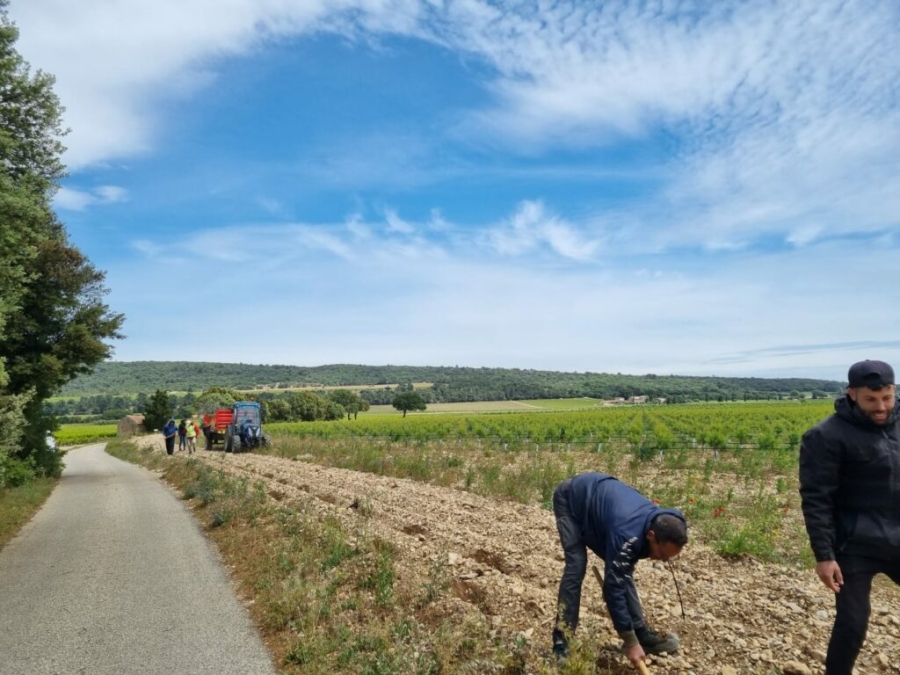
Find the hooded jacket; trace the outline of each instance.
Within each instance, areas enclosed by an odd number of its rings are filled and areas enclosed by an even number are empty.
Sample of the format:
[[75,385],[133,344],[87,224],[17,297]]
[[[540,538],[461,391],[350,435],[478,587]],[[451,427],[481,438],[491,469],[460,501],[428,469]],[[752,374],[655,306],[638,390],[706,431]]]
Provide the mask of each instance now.
[[896,403],[893,413],[885,425],[877,425],[861,412],[854,402],[845,396],[835,401],[835,413],[806,432],[801,442],[799,478],[803,513],[813,552],[817,561],[835,560],[838,555],[861,556],[895,561],[900,559],[900,416],[900,402]]
[[573,516],[580,526],[582,539],[590,550],[605,561],[605,573],[603,595],[615,628],[621,634],[634,629],[626,600],[627,583],[633,583],[633,572],[638,559],[649,558],[650,550],[646,535],[654,518],[662,514],[670,514],[684,521],[684,515],[676,509],[663,509],[631,487],[606,474],[586,473],[573,477],[569,491],[569,506]]

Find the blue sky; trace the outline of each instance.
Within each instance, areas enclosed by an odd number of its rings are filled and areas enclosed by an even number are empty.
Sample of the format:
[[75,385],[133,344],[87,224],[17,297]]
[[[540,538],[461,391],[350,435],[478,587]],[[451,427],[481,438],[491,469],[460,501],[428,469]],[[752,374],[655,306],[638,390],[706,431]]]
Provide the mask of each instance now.
[[20,28],[19,52],[35,67],[54,74],[65,112],[68,176],[54,203],[73,240],[107,276],[110,306],[127,317],[116,360],[187,360],[308,365],[335,363],[493,366],[602,372],[844,378],[850,362],[875,357],[900,364],[900,67],[900,5],[892,0],[707,2],[507,2],[475,0],[82,0],[12,0],[8,13]]

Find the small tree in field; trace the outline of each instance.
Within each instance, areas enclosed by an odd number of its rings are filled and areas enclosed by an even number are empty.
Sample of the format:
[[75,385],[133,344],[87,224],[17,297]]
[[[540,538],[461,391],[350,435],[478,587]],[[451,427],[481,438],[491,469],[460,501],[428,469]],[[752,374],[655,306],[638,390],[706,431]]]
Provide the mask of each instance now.
[[345,389],[331,391],[328,398],[342,406],[347,415],[348,420],[357,417],[360,411],[364,411],[369,409],[369,403],[356,394],[349,390]]
[[417,392],[404,392],[396,395],[392,402],[394,408],[403,412],[404,418],[409,410],[417,411],[416,410],[422,411],[426,410],[427,406],[423,397]]
[[159,430],[163,428],[168,420],[172,415],[172,408],[170,404],[169,396],[166,391],[156,390],[154,394],[149,397],[144,409],[144,426],[147,431]]
[[211,414],[221,408],[231,408],[236,401],[240,400],[238,394],[232,390],[221,387],[210,387],[202,393],[194,402],[197,408],[197,412],[202,415]]

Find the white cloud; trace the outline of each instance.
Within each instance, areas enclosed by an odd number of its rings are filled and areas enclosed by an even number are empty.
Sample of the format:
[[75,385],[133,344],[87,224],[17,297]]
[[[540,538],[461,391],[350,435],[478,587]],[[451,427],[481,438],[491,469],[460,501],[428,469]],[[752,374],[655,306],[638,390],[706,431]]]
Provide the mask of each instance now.
[[[277,326],[277,330],[233,331],[233,317],[210,312],[200,321],[187,323],[176,332],[151,325],[143,312],[136,314],[137,327],[125,326],[131,338],[119,348],[118,359],[171,358],[241,361],[251,352],[259,362],[313,364],[344,362],[527,367],[601,372],[719,374],[792,374],[841,378],[848,364],[863,357],[900,361],[899,321],[885,309],[900,305],[900,289],[887,283],[872,294],[868,269],[891,270],[897,251],[850,243],[817,244],[763,257],[727,255],[689,271],[662,259],[624,260],[604,266],[536,266],[521,258],[495,254],[472,258],[462,249],[420,249],[412,256],[389,240],[356,242],[365,255],[323,255],[307,226],[282,229],[275,226],[255,238],[248,228],[188,235],[189,243],[220,241],[251,254],[238,260],[196,260],[199,269],[253,269],[252,282],[241,290],[252,325]],[[113,264],[109,269],[112,306],[128,307],[160,304],[159,312],[174,317],[196,311],[196,298],[183,295],[184,262],[168,254],[156,259]],[[206,277],[211,290],[228,288],[227,274]],[[279,257],[288,249],[291,257],[270,265],[257,263]],[[229,334],[229,340],[208,341],[209,334]],[[882,317],[877,331],[870,329],[872,316]],[[823,296],[828,298],[828,311],[821,310]]]
[[121,187],[109,185],[95,187],[89,191],[83,191],[65,187],[60,188],[54,198],[53,202],[55,207],[63,210],[82,211],[91,206],[123,202],[128,200],[128,191]]
[[[474,55],[494,69],[495,106],[472,113],[467,129],[493,144],[507,138],[511,148],[605,146],[625,137],[642,138],[662,130],[676,138],[678,154],[669,162],[669,191],[647,205],[645,224],[634,240],[656,248],[674,243],[730,248],[776,233],[801,246],[816,227],[820,234],[896,230],[900,191],[900,122],[895,56],[900,50],[900,15],[891,0],[868,2],[719,3],[688,8],[677,3],[490,3],[472,0],[444,4],[412,0],[233,0],[213,6],[205,0],[163,0],[150,6],[133,0],[114,3],[72,3],[61,0],[32,0],[13,4],[9,12],[22,28],[20,48],[25,57],[58,77],[57,91],[67,107],[66,122],[73,128],[66,160],[73,168],[149,150],[162,130],[162,104],[168,97],[188,95],[213,80],[223,57],[249,53],[274,39],[328,30],[356,39],[387,34],[414,36]],[[369,150],[349,145],[309,167],[311,174],[347,187],[385,179],[364,156],[379,157],[414,186],[428,180],[422,169],[445,174],[454,169],[428,162],[429,147],[411,137],[398,144],[390,133],[369,139]],[[60,204],[84,204],[84,196],[64,195]],[[560,250],[572,250],[563,233],[553,237]],[[663,228],[651,214],[663,210],[669,215]]]
[[136,0],[72,3],[65,0],[30,0],[11,4],[9,14],[22,30],[17,48],[31,64],[57,76],[55,89],[65,106],[64,123],[73,130],[66,140],[65,162],[73,169],[148,151],[163,131],[160,104],[171,98],[189,95],[214,80],[222,57],[245,54],[270,40],[325,29],[353,35],[363,30],[414,32],[419,5],[413,0],[229,0],[213,3],[208,0],[160,0],[150,4]]
[[409,235],[415,233],[415,228],[409,223],[400,218],[394,210],[387,210],[385,216],[387,224],[387,228],[389,232]]
[[500,254],[514,256],[530,253],[544,244],[559,255],[573,260],[584,261],[592,259],[600,247],[600,241],[587,239],[578,232],[575,227],[556,216],[547,213],[545,206],[540,201],[528,201],[519,205],[517,212],[506,222],[488,232],[488,239]]
[[[664,158],[627,167],[661,188],[643,199],[596,207],[594,216],[558,215],[536,194],[506,218],[461,228],[434,213],[421,222],[385,207],[381,221],[366,221],[364,207],[335,224],[266,224],[190,233],[185,240],[203,269],[248,271],[264,292],[253,292],[253,316],[279,329],[236,334],[230,320],[213,315],[176,332],[158,318],[193,311],[183,298],[184,246],[178,246],[179,259],[145,239],[132,245],[147,259],[109,265],[113,307],[152,307],[149,288],[175,303],[144,323],[119,350],[120,358],[189,358],[200,344],[205,358],[297,363],[374,362],[523,366],[632,372],[782,373],[834,366],[838,379],[857,356],[898,360],[896,307],[900,297],[884,276],[895,267],[900,199],[900,86],[895,59],[900,50],[900,10],[893,0],[638,3],[368,0],[162,0],[156,3],[30,0],[12,4],[9,12],[22,28],[20,49],[26,59],[56,75],[71,134],[66,161],[75,169],[152,150],[165,132],[165,103],[212,84],[228,58],[253,54],[271,41],[328,30],[362,42],[388,34],[420,37],[478,62],[470,71],[494,98],[488,108],[471,111],[454,131],[466,148],[481,147],[504,160],[470,169],[436,158],[441,127],[427,140],[390,127],[369,130],[365,139],[336,139],[300,168],[309,182],[349,193],[388,184],[411,188],[464,175],[477,178],[495,171],[547,171],[540,161],[521,168],[515,158],[561,148],[599,163],[584,162],[584,181],[615,166],[621,143],[665,148]],[[128,197],[119,187],[60,190],[56,207],[78,210]],[[227,285],[230,275],[216,274],[206,282]],[[209,334],[229,334],[230,340],[209,344]],[[277,201],[259,202],[276,214]]]
[[498,68],[496,107],[473,114],[474,129],[483,126],[492,139],[508,137],[519,146],[610,146],[623,137],[640,139],[663,130],[679,151],[668,164],[668,190],[637,210],[644,222],[631,240],[640,247],[699,245],[713,249],[740,247],[761,237],[779,235],[800,246],[812,236],[896,229],[900,192],[900,80],[896,76],[896,54],[900,49],[900,16],[894,3],[716,3],[698,11],[682,11],[679,5],[608,3],[604,5],[558,3],[529,15],[526,10],[495,16],[452,32],[456,45],[480,54]]

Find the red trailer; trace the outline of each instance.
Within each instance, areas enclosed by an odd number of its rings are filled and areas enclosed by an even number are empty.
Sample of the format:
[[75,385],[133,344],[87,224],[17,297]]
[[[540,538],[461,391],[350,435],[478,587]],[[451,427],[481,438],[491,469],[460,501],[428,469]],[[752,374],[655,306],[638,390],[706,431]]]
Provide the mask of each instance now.
[[211,449],[213,444],[224,442],[228,433],[228,427],[232,424],[233,416],[233,411],[229,408],[223,408],[203,416],[203,427],[209,426],[206,448]]

